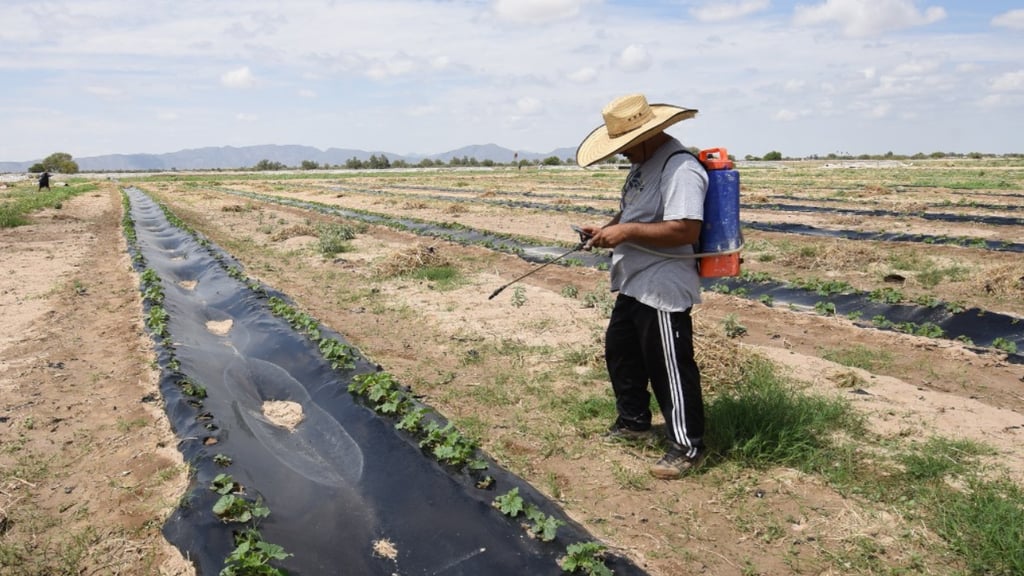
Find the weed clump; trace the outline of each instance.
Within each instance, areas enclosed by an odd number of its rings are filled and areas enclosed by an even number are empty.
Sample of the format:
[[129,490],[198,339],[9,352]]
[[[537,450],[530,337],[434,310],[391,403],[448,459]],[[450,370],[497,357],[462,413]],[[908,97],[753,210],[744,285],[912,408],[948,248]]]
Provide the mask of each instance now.
[[291,238],[303,236],[314,236],[319,238],[320,236],[317,230],[309,226],[303,225],[294,225],[280,229],[272,234],[270,239],[275,242],[280,241],[287,240]]
[[387,278],[412,276],[422,270],[452,267],[452,261],[434,245],[427,245],[415,244],[388,256],[375,267],[377,275]]
[[351,226],[339,223],[321,223],[316,225],[315,230],[318,240],[318,248],[320,253],[327,257],[331,257],[339,253],[350,251],[349,241],[356,237],[356,230]]

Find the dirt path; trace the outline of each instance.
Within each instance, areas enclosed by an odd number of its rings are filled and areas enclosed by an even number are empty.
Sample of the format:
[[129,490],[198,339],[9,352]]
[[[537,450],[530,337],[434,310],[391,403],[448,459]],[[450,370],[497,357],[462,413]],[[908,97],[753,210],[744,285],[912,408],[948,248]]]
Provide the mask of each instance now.
[[35,213],[31,225],[0,231],[3,259],[0,287],[0,435],[0,574],[192,574],[191,568],[161,536],[162,519],[177,503],[188,476],[157,395],[149,340],[142,335],[137,281],[129,266],[120,229],[120,194],[111,184],[65,203],[62,209]]

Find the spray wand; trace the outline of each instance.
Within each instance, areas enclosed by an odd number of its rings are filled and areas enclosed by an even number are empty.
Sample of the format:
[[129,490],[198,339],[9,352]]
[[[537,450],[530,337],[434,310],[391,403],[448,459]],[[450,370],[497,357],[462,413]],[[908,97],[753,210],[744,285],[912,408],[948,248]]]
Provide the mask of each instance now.
[[508,287],[535,273],[549,265],[554,263],[574,252],[582,250],[590,239],[591,235],[587,234],[580,228],[575,225],[571,227],[579,234],[580,240],[579,244],[570,250],[545,263],[529,272],[520,276],[496,289],[487,299],[492,299]]

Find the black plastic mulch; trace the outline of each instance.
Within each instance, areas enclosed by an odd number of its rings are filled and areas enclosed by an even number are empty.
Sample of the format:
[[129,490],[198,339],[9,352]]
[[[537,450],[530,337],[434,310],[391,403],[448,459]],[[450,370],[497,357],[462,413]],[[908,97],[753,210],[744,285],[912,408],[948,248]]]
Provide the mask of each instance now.
[[[424,453],[415,439],[396,429],[393,422],[360,403],[346,389],[352,376],[380,369],[362,357],[352,371],[333,370],[313,343],[267,309],[267,296],[230,276],[222,263],[237,266],[231,258],[169,223],[158,204],[138,189],[128,189],[137,238],[137,252],[160,276],[172,345],[158,345],[162,395],[181,451],[195,472],[187,501],[168,519],[163,532],[195,564],[200,575],[218,574],[235,545],[233,533],[243,527],[222,522],[211,510],[219,495],[208,488],[215,475],[226,472],[245,487],[246,498],[263,500],[272,513],[258,525],[265,541],[283,546],[293,556],[278,564],[292,574],[429,575],[535,575],[563,573],[557,563],[571,543],[596,540],[557,506],[524,481],[481,454],[489,468],[477,474],[450,468]],[[531,538],[521,524],[523,518],[511,519],[492,507],[495,497],[513,489],[545,513],[566,523],[551,543]],[[305,418],[292,432],[271,422],[261,412],[264,401],[285,400],[300,404]],[[645,574],[623,556],[608,554],[606,564],[618,574]],[[203,386],[208,395],[200,401],[182,392],[183,377]],[[374,553],[375,542],[391,542],[398,553],[394,560]],[[218,466],[212,458],[220,453],[233,459],[228,467]],[[494,479],[487,490],[476,487],[482,473]],[[223,336],[214,327],[229,319],[232,326]],[[343,337],[322,327],[323,332],[343,341]]]
[[803,224],[789,223],[770,223],[755,221],[743,221],[743,227],[754,230],[795,234],[831,238],[839,238],[855,240],[901,242],[920,243],[934,245],[950,245],[975,248],[994,251],[1024,252],[1024,243],[1018,243],[961,237],[940,236],[919,234],[879,232],[822,228]]

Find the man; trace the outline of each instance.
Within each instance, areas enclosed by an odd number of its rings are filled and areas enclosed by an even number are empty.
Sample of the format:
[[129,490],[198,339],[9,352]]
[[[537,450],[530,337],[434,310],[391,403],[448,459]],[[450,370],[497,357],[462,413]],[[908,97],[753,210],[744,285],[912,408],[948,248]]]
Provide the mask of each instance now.
[[696,110],[658,104],[649,105],[644,95],[634,94],[616,99],[603,109],[604,123],[587,136],[577,150],[577,163],[584,168],[616,154],[622,154],[633,164],[622,190],[619,213],[603,227],[583,227],[584,233],[591,236],[586,247],[613,248],[610,276],[611,291],[618,293],[607,329],[605,346],[606,362],[616,400],[618,416],[608,435],[615,438],[641,438],[651,430],[649,383],[666,423],[668,450],[649,470],[653,476],[665,479],[677,478],[699,466],[704,459],[704,410],[699,370],[694,358],[691,307],[700,302],[699,279],[693,249],[700,232],[709,177],[701,164],[678,140],[663,132],[668,126],[696,115]]

